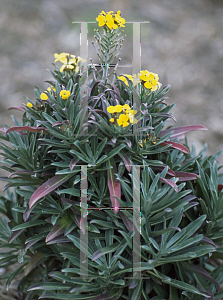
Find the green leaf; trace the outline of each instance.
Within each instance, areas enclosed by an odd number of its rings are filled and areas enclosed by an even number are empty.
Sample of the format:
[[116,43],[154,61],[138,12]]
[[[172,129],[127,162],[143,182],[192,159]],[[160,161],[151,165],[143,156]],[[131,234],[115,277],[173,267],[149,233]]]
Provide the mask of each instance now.
[[47,223],[43,220],[40,220],[36,219],[38,220],[29,221],[18,225],[12,228],[12,231],[15,231],[28,228],[33,227],[38,225],[42,225]]
[[198,290],[198,289],[193,286],[193,285],[182,282],[178,280],[173,279],[161,273],[156,270],[155,273],[151,271],[150,271],[153,275],[162,280],[162,282],[166,283],[167,284],[175,287],[181,290],[187,291],[192,293],[200,295],[205,297],[210,298],[209,294],[203,292]]
[[103,248],[98,250],[94,253],[92,257],[92,261],[93,261],[106,254],[109,253],[113,252],[119,248],[120,244],[119,242],[115,243],[114,244]]
[[35,284],[29,287],[27,291],[40,290],[69,290],[72,286],[72,284],[63,283],[57,282],[43,282],[41,283]]
[[166,245],[166,249],[167,249],[174,246],[172,245],[176,245],[178,244],[182,241],[187,239],[196,232],[203,223],[206,218],[206,215],[202,215],[204,216],[201,216],[189,224],[189,225],[182,229],[182,231],[174,235]]

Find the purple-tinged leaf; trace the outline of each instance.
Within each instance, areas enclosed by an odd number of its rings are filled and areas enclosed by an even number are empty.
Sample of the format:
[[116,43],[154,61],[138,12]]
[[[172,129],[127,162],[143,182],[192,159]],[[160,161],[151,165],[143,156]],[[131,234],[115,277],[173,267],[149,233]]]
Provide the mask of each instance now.
[[120,211],[119,213],[122,219],[124,224],[129,231],[129,232],[132,231],[133,231],[133,222],[130,220],[128,218],[124,213]]
[[24,112],[26,110],[21,106],[13,106],[11,107],[7,110],[16,109]]
[[8,179],[9,178],[14,175],[18,175],[17,174],[19,175],[21,174],[28,175],[34,175],[36,174],[32,171],[26,171],[28,170],[24,171],[19,171],[13,172],[8,175]]
[[93,253],[92,257],[92,261],[96,260],[102,256],[108,253],[114,252],[116,250],[120,247],[120,243],[118,242],[114,243],[113,244],[100,249]]
[[217,289],[218,293],[219,293],[220,290],[220,286],[218,282],[213,278],[211,276],[206,270],[197,265],[190,264],[186,262],[181,262],[182,266],[187,270],[193,273],[196,273],[201,275],[206,279],[213,283]]
[[187,126],[183,126],[171,128],[164,130],[161,131],[159,135],[161,137],[165,135],[174,130],[174,133],[169,137],[172,138],[179,137],[181,135],[187,132],[195,130],[208,130],[205,126],[201,125],[189,125]]
[[77,158],[73,158],[70,163],[70,170],[72,171],[75,166],[80,160]]
[[60,219],[49,233],[46,238],[45,240],[46,242],[47,243],[60,235],[64,233],[66,229],[72,222],[72,220],[68,214],[66,214]]
[[206,242],[210,244],[216,248],[216,244],[210,239],[204,236],[201,241],[202,243],[202,241]]
[[75,205],[80,205],[80,202],[76,202],[72,200],[65,198],[61,198],[62,203],[67,204],[72,204],[72,206],[70,208],[75,214],[80,215],[81,215],[80,211],[80,207],[79,209],[73,206],[73,205],[77,204]]
[[189,151],[184,145],[174,142],[170,141],[166,141],[162,143],[161,142],[161,146],[164,146],[169,144],[172,148],[177,149],[183,152],[184,153],[188,154],[189,152]]
[[89,118],[90,116],[93,112],[96,112],[98,115],[100,113],[101,114],[105,116],[105,118],[106,116],[108,120],[109,119],[108,115],[104,112],[103,111],[98,109],[96,109],[92,110],[89,114]]
[[[168,165],[163,165],[165,166],[152,166],[150,167],[154,170],[159,170],[163,171],[166,167]],[[175,172],[169,168],[169,165],[168,168],[167,174],[171,176],[175,177]]]
[[41,240],[41,238],[38,239],[30,242],[26,245],[25,251],[27,251],[31,246],[35,244]]
[[177,193],[178,189],[177,184],[171,180],[170,179],[166,179],[161,177],[159,179],[160,181],[169,185],[172,187],[176,187],[175,190]]
[[185,172],[179,171],[175,171],[175,177],[179,178],[178,182],[179,181],[183,181],[196,180],[199,176],[199,175],[192,173]]
[[52,224],[52,221],[50,216],[49,218],[45,219],[45,222]]
[[29,203],[29,207],[32,208],[38,200],[45,196],[54,190],[65,182],[73,176],[71,174],[67,174],[65,175],[56,175],[48,180],[39,187],[33,194],[30,199]]
[[10,243],[16,239],[25,229],[21,229],[13,232],[12,233],[8,241],[8,243]]
[[57,121],[53,123],[52,126],[53,127],[58,126],[56,125],[61,125],[63,123],[59,121]]
[[69,240],[66,236],[63,235],[61,235],[57,237],[47,243],[47,245],[55,244],[64,243],[68,243],[70,242],[70,238]]
[[72,219],[78,227],[83,233],[84,235],[86,231],[85,232],[85,228],[83,225],[81,228],[81,217],[79,216],[74,215],[76,216],[72,217]]
[[23,215],[23,219],[25,223],[28,219],[31,213],[34,208],[35,207],[29,208],[29,207],[28,205]]
[[124,289],[118,289],[120,290],[112,291],[112,290],[102,294],[100,294],[95,298],[91,299],[94,300],[116,300],[120,299],[121,294],[122,296],[123,290]]
[[116,85],[112,85],[113,88],[116,93],[116,94],[120,96],[120,92]]
[[126,154],[122,154],[120,151],[118,154],[123,161],[127,170],[130,172],[131,172],[131,163],[127,155]]
[[134,281],[134,279],[129,286],[128,288],[131,289],[135,288],[138,284],[138,280]]
[[183,198],[189,202],[192,200],[196,199],[197,197],[194,195],[188,195]]
[[107,170],[108,180],[108,186],[110,194],[110,197],[113,209],[115,214],[117,214],[119,210],[120,204],[117,199],[112,196],[115,196],[120,199],[121,197],[121,186],[120,182],[116,180],[115,172],[116,173],[117,173],[117,169],[116,164],[114,158],[111,158],[108,162],[109,166],[113,166],[114,167]]
[[47,255],[46,254],[41,252],[38,252],[34,254],[30,259],[24,271],[25,276],[29,274],[34,268],[45,260],[47,259]]
[[25,131],[34,132],[38,132],[38,133],[42,131],[45,133],[48,133],[48,130],[46,128],[42,127],[38,127],[24,126],[14,126],[16,127],[12,127],[7,130],[6,133],[7,134],[12,131]]

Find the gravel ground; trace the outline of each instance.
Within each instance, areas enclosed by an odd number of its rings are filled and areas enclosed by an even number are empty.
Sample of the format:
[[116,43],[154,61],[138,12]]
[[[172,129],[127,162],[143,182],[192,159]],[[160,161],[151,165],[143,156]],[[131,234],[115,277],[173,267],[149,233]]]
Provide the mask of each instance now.
[[[195,142],[198,152],[205,143],[209,145],[207,154],[211,155],[223,149],[222,115],[223,111],[223,91],[222,87],[223,79],[223,2],[219,0],[162,0],[158,1],[146,0],[112,0],[63,0],[0,0],[0,127],[6,124],[13,125],[11,114],[15,115],[19,120],[21,113],[14,110],[7,111],[10,106],[19,105],[26,102],[23,96],[34,99],[34,86],[38,86],[44,91],[48,85],[43,80],[51,80],[51,75],[45,70],[53,68],[54,53],[68,52],[76,55],[80,54],[80,44],[79,25],[71,23],[75,21],[93,21],[100,11],[121,10],[123,17],[129,21],[150,21],[150,23],[141,25],[142,68],[159,74],[160,80],[164,85],[168,83],[173,87],[169,93],[168,104],[177,103],[172,112],[177,119],[177,126],[196,124],[201,124],[207,127],[208,131],[192,132],[187,135],[190,143]],[[132,57],[132,44],[131,25],[126,25],[126,31],[128,36],[125,40],[121,56],[123,63],[131,63]],[[91,43],[94,25],[89,25],[89,57],[95,57]],[[1,299],[15,299],[15,297],[5,296],[1,293]],[[217,160],[223,165],[223,155]],[[124,72],[131,73],[130,68]],[[0,189],[5,185],[1,182]],[[0,175],[6,174],[0,170]],[[175,125],[174,120],[169,123]]]

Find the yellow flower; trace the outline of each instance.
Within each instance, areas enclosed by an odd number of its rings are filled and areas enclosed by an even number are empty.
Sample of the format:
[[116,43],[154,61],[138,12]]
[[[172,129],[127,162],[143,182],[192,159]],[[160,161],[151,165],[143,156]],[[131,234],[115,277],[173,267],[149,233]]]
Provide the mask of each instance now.
[[119,27],[125,27],[124,24],[125,24],[125,20],[126,19],[122,18],[121,19],[120,12],[119,10],[115,15],[115,20],[119,25]]
[[[76,56],[76,61],[77,63],[82,62],[86,62],[86,60],[81,58],[79,55],[77,58]],[[72,54],[71,56],[73,56]]]
[[98,22],[99,27],[106,26],[111,30],[113,29],[117,29],[119,27],[125,27],[125,19],[123,18],[121,18],[120,13],[122,12],[118,11],[115,15],[112,10],[106,13],[103,10],[98,16],[96,19]]
[[41,100],[48,100],[48,97],[46,93],[44,91],[43,94],[42,92],[40,96]]
[[56,62],[59,60],[63,59],[61,58],[65,58],[70,55],[67,53],[63,53],[65,52],[59,54],[55,53],[54,56],[56,58],[55,61]]
[[70,94],[71,94],[69,90],[61,90],[60,94],[61,98],[65,100],[69,98]]
[[118,112],[122,112],[123,107],[121,106],[123,105],[116,105],[115,108],[115,112],[120,113]]
[[[126,78],[127,76],[127,78],[133,82],[133,76],[132,75],[124,74],[124,76],[123,75],[116,77],[121,80],[128,86],[129,86],[128,81]],[[126,77],[124,77],[125,75]]]
[[115,121],[114,118],[111,118],[109,121],[112,123],[116,122]]
[[61,61],[63,64],[60,69],[60,72],[63,72],[65,70],[76,69],[73,71],[77,72],[79,71],[79,67],[77,66],[76,65],[76,59],[70,59],[70,60],[66,57],[65,57],[61,59]]
[[131,109],[129,105],[127,104],[126,103],[123,107],[123,111],[125,112],[130,110]]
[[107,106],[107,111],[110,113],[115,113],[116,111],[115,107],[113,106],[109,106],[108,108]]
[[47,89],[52,95],[52,91],[51,88],[52,88],[54,92],[56,91],[55,87],[49,87]]
[[123,108],[123,106],[121,105],[117,105],[115,106],[111,106],[107,107],[107,111],[110,113],[117,113],[122,112]]
[[32,108],[33,106],[33,104],[29,102],[27,103],[27,107],[28,107]]
[[81,62],[85,62],[87,61],[78,56],[77,58],[75,55],[74,55],[67,53],[63,53],[59,54],[55,53],[54,55],[56,59],[55,62],[59,60],[63,63],[63,64],[60,69],[60,72],[72,70],[75,72],[78,72],[80,68],[79,69],[78,63]]
[[160,88],[161,84],[157,81],[159,80],[158,74],[156,74],[152,72],[146,71],[148,70],[144,70],[140,72],[140,76],[139,76],[141,81],[147,89],[151,89],[151,91],[154,91]]
[[121,126],[125,127],[129,125],[128,119],[129,119],[127,115],[121,114],[117,120],[118,125]]

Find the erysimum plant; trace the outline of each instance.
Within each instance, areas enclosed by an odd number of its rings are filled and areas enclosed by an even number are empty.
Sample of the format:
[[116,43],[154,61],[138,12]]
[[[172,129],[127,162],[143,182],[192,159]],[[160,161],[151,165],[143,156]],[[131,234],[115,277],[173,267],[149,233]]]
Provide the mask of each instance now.
[[[0,264],[5,267],[19,262],[20,266],[10,274],[2,275],[0,279],[7,279],[6,289],[17,275],[19,279],[18,292],[20,299],[90,299],[95,300],[136,299],[169,299],[221,299],[223,295],[220,286],[223,282],[222,248],[223,232],[223,200],[222,183],[223,175],[219,170],[216,160],[221,153],[211,156],[203,156],[207,146],[197,155],[194,146],[189,149],[185,133],[194,130],[207,130],[203,125],[173,126],[165,127],[169,118],[176,120],[170,112],[174,104],[168,105],[166,101],[170,85],[162,87],[158,74],[143,69],[139,74],[118,74],[118,55],[123,39],[122,29],[126,23],[120,12],[115,13],[102,11],[97,18],[99,27],[95,35],[98,46],[99,68],[92,63],[87,69],[84,59],[68,53],[55,54],[54,71],[50,71],[53,77],[45,91],[35,88],[36,99],[27,99],[27,103],[16,108],[23,112],[22,120],[18,121],[14,117],[15,126],[1,128],[1,154],[5,157],[1,168],[9,172],[8,177],[0,177],[7,183],[4,189],[8,192],[0,198],[1,225],[0,246],[2,250]],[[87,228],[81,224],[81,196],[84,191],[82,184],[83,174],[87,168],[88,189]],[[84,250],[88,264],[88,276],[84,278],[81,266],[81,235],[87,233],[89,247]],[[141,191],[140,200],[134,208],[134,182],[138,182]],[[132,241],[140,233],[140,253],[132,253]],[[140,256],[141,263],[140,268],[133,264],[133,254]],[[141,226],[133,216],[135,209],[140,213]],[[135,166],[140,166],[138,178],[134,170]],[[113,70],[109,66],[115,59],[116,65]],[[140,270],[139,279],[132,276]]]

